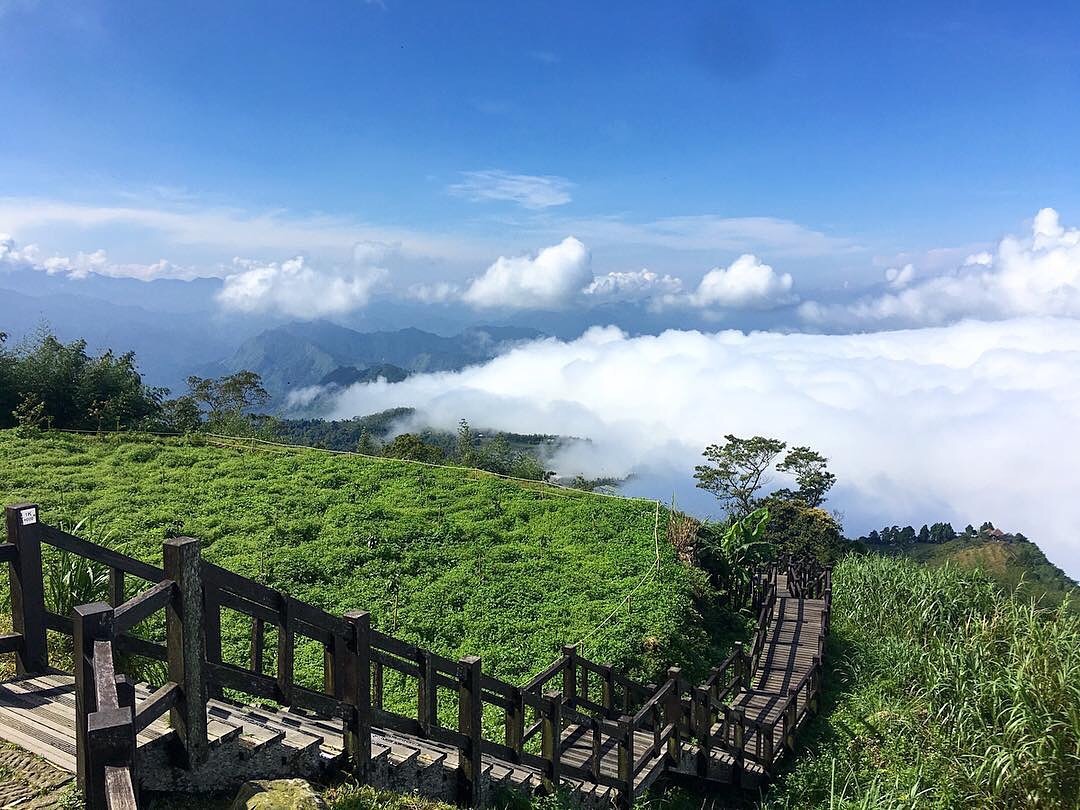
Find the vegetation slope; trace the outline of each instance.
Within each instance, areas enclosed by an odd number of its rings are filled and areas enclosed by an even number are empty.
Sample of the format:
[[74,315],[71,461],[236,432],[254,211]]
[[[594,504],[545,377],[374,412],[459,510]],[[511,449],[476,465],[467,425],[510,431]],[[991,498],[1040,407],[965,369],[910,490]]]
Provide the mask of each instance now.
[[[365,459],[300,449],[270,452],[211,446],[203,438],[169,439],[128,434],[102,437],[53,432],[24,436],[15,431],[0,431],[0,492],[6,502],[29,500],[41,504],[45,522],[70,526],[86,520],[82,534],[146,561],[159,562],[163,538],[182,534],[202,539],[204,558],[338,613],[351,609],[370,609],[376,627],[450,656],[481,654],[486,670],[519,683],[551,661],[559,645],[588,638],[583,652],[593,658],[624,664],[644,678],[674,660],[700,667],[715,659],[696,598],[708,589],[704,576],[679,561],[664,536],[668,513],[653,502],[613,498],[506,481],[478,472],[429,467],[390,459]],[[239,664],[247,653],[247,621],[225,611],[225,658]],[[313,686],[321,684],[322,653],[313,643],[297,651],[297,673]]]
[[904,558],[849,554],[834,568],[834,620],[828,650],[824,713],[809,725],[793,769],[784,777],[765,803],[772,808],[999,808],[1076,808],[1080,795],[1080,616],[1066,605],[1050,610],[1012,596],[981,573],[964,571],[954,566],[926,567]]
[[1010,592],[1025,600],[1034,598],[1042,605],[1050,607],[1060,604],[1068,594],[1074,609],[1080,609],[1080,588],[1061,569],[1049,562],[1042,550],[1032,541],[1011,536],[1003,538],[962,536],[938,545],[917,543],[903,550],[904,555],[932,567],[952,565],[965,570],[982,572]]

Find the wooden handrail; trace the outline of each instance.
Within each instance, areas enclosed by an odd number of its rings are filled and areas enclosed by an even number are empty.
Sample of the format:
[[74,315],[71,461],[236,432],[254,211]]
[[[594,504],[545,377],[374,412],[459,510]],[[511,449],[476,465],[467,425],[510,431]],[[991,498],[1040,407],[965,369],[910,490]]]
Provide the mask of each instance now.
[[[684,741],[695,740],[704,752],[715,743],[734,752],[737,770],[745,758],[772,766],[775,730],[784,722],[784,745],[788,744],[791,707],[810,706],[822,681],[820,659],[831,606],[831,569],[787,558],[756,568],[739,594],[757,611],[757,629],[748,651],[740,643],[700,685],[692,688],[674,667],[659,685],[639,683],[622,670],[584,658],[575,646],[564,647],[560,657],[520,687],[483,671],[479,658],[453,660],[370,627],[370,615],[358,612],[339,616],[201,559],[198,540],[177,538],[165,542],[161,569],[37,522],[37,506],[22,504],[7,509],[8,543],[0,545],[0,560],[11,564],[14,633],[0,638],[0,650],[15,650],[20,671],[45,671],[44,629],[71,633],[77,638],[76,682],[82,698],[76,733],[81,775],[90,807],[134,807],[134,796],[106,794],[101,785],[136,785],[133,769],[135,736],[166,712],[173,716],[184,767],[196,767],[207,754],[205,699],[226,687],[345,720],[344,745],[349,768],[361,777],[370,765],[372,726],[381,726],[457,747],[463,775],[459,802],[474,805],[482,802],[484,756],[491,756],[540,768],[550,789],[559,786],[560,772],[619,788],[623,807],[633,799],[635,777],[661,754],[669,764],[682,760]],[[777,604],[777,575],[786,572],[790,590],[825,600],[816,664],[785,697],[778,719],[768,725],[723,702],[743,687],[761,657]],[[47,612],[41,593],[40,542],[45,542],[110,568],[110,605],[80,606],[72,619]],[[136,706],[131,685],[115,672],[115,653],[128,652],[168,661],[168,681]],[[221,661],[221,608],[247,615],[252,620],[250,668]],[[324,645],[324,689],[317,692],[296,682],[292,661],[298,635]],[[397,714],[383,707],[384,676],[387,669],[418,680],[416,717]],[[167,613],[165,646],[126,633],[162,608]],[[566,727],[588,742],[589,753],[581,766],[561,761]],[[459,709],[457,728],[439,725],[438,689],[456,690]],[[481,720],[486,706],[503,713],[503,740],[486,739]],[[266,624],[277,629],[276,672],[263,672]],[[614,746],[618,751],[618,778],[601,773],[601,759]],[[125,574],[149,581],[152,586],[126,599]],[[634,733],[650,731],[650,743],[638,751]],[[725,725],[717,742],[711,730],[717,717]],[[524,749],[538,734],[542,753]]]

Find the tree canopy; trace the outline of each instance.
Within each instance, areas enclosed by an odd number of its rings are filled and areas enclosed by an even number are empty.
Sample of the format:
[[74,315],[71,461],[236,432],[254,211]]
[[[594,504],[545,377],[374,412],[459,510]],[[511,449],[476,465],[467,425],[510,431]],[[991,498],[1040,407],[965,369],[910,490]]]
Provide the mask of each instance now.
[[6,344],[6,335],[0,334],[0,426],[9,427],[17,424],[29,428],[54,428],[94,430],[138,427],[158,413],[167,390],[144,385],[132,352],[117,354],[108,349],[96,355],[90,353],[84,340],[63,343],[46,327],[42,327],[34,336],[12,351]]

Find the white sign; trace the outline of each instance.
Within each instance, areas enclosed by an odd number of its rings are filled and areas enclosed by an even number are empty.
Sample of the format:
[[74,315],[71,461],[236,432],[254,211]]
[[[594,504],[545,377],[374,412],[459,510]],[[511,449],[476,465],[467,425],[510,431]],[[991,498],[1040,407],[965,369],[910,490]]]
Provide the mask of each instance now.
[[37,510],[33,508],[29,508],[20,510],[21,525],[31,525],[37,523]]

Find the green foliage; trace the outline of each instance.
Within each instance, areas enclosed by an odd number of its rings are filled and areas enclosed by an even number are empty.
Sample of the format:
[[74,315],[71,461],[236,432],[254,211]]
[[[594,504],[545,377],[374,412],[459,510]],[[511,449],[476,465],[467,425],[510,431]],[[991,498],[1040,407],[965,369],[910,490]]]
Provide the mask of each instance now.
[[[700,670],[718,659],[703,617],[709,587],[662,542],[656,572],[656,508],[653,502],[608,498],[505,481],[476,472],[424,467],[394,460],[331,455],[308,450],[264,452],[208,446],[204,437],[85,436],[45,432],[32,439],[0,431],[0,490],[6,502],[31,500],[42,505],[42,519],[54,525],[94,514],[96,528],[110,533],[110,545],[119,551],[159,565],[162,539],[179,533],[201,538],[204,558],[339,614],[352,609],[370,609],[376,626],[449,657],[481,654],[486,672],[520,683],[554,659],[559,645],[579,641],[599,626],[584,647],[584,655],[629,667],[638,677],[651,679],[666,665],[679,662]],[[250,621],[226,609],[223,618],[225,659],[240,664],[248,653]],[[299,644],[295,663],[300,678],[314,689],[321,687],[322,655],[316,644]],[[414,711],[415,692],[390,677],[387,684],[387,704]],[[623,598],[642,582],[628,608]]]
[[694,477],[698,480],[698,487],[713,493],[728,509],[736,517],[744,516],[753,511],[755,498],[759,489],[769,483],[767,474],[776,458],[786,446],[785,442],[760,436],[744,439],[728,433],[723,445],[711,444],[702,452],[709,463],[695,467]]
[[765,804],[771,808],[879,807],[884,808],[949,808],[958,807],[1075,808],[1080,789],[1080,617],[1066,608],[1044,610],[1005,595],[988,578],[951,567],[927,568],[903,559],[865,555],[845,557],[834,570],[833,634],[829,644],[824,716],[809,725],[805,751]]
[[137,369],[133,352],[117,355],[109,349],[96,356],[89,355],[85,341],[77,340],[65,345],[43,326],[35,336],[13,352],[8,350],[4,340],[0,338],[0,427],[19,426],[32,431],[44,427],[101,430],[129,429],[139,426],[158,413],[165,390],[145,386]]
[[811,507],[818,507],[824,502],[826,494],[835,483],[837,477],[826,469],[827,458],[805,446],[793,447],[776,467],[778,471],[788,473],[794,477],[798,489],[791,496]]
[[823,509],[812,507],[800,500],[786,499],[775,493],[761,501],[768,508],[771,518],[765,532],[765,539],[780,551],[798,555],[808,555],[814,557],[824,564],[830,564],[839,558],[849,547],[835,518]]
[[[694,468],[698,487],[713,493],[726,507],[731,517],[737,518],[747,515],[759,504],[758,492],[768,486],[776,458],[785,450],[786,442],[757,435],[746,440],[728,433],[724,445],[710,444],[703,453],[709,463]],[[783,488],[771,493],[771,500],[797,501],[809,507],[819,507],[836,480],[835,476],[826,469],[827,459],[809,447],[799,446],[791,449],[780,462],[775,464],[775,470],[793,476],[798,489]]]
[[444,463],[446,459],[441,449],[425,442],[418,435],[411,433],[403,433],[396,436],[381,449],[381,455],[387,458],[414,460],[429,463]]
[[759,508],[740,519],[732,521],[724,527],[704,527],[699,532],[699,543],[698,556],[701,565],[725,593],[740,593],[749,581],[754,568],[758,563],[775,558],[776,547],[767,540],[767,527],[770,522],[770,511],[766,508]]
[[106,600],[108,590],[108,572],[95,566],[85,558],[62,550],[43,561],[44,568],[46,604],[51,611],[62,616],[69,617],[76,606]]
[[[215,379],[192,376],[187,379],[190,391],[189,397],[201,411],[205,411],[205,428],[208,432],[239,436],[258,436],[269,438],[274,435],[273,424],[267,422],[267,417],[254,416],[251,411],[266,404],[270,397],[257,373],[245,370]],[[178,402],[176,408],[180,415],[190,415],[190,405]]]
[[464,466],[476,466],[475,462],[476,440],[468,423],[465,419],[461,419],[458,426],[456,449],[456,457],[458,462]]

